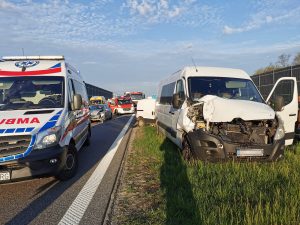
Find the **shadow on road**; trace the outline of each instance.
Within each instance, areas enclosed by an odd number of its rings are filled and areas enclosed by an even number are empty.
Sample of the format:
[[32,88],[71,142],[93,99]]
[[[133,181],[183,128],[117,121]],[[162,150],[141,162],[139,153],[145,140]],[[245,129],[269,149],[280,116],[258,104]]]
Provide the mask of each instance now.
[[192,188],[189,179],[187,175],[187,168],[181,157],[179,151],[175,151],[176,148],[174,144],[172,143],[166,138],[163,143],[160,147],[160,150],[164,152],[164,162],[161,168],[160,177],[161,185],[164,190],[165,194],[166,202],[166,224],[173,225],[177,224],[180,225],[198,224],[200,220],[195,199],[193,195]]
[[[40,214],[63,194],[73,185],[81,179],[86,179],[82,182],[82,186],[89,177],[84,177],[86,173],[96,165],[97,165],[109,149],[111,145],[114,141],[126,123],[128,119],[124,118],[121,123],[119,120],[115,120],[105,123],[98,127],[93,127],[93,133],[91,141],[91,146],[85,147],[78,153],[79,163],[79,167],[76,176],[69,180],[68,181],[60,182],[56,180],[51,180],[47,183],[42,186],[38,187],[35,193],[32,197],[33,198],[41,193],[45,191],[43,194],[34,200],[25,208],[21,211],[13,218],[6,224],[28,224],[31,222]],[[69,199],[70,203],[75,199]],[[64,213],[68,209],[64,209]]]

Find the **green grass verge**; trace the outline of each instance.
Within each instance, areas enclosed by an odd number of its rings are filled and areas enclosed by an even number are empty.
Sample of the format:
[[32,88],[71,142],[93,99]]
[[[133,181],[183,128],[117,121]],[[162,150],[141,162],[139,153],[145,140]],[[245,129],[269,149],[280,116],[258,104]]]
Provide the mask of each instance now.
[[[127,179],[134,179],[139,173],[137,181],[128,186],[126,190],[129,194],[139,192],[139,205],[144,201],[144,207],[140,207],[136,216],[129,215],[122,220],[123,224],[251,224],[300,224],[300,154],[298,150],[294,153],[287,152],[284,160],[274,163],[239,163],[235,162],[219,163],[204,163],[200,161],[192,165],[185,162],[176,146],[164,137],[156,135],[156,128],[146,127],[141,130],[134,143],[134,152],[129,158],[129,162],[134,170],[128,175]],[[140,185],[139,180],[145,180],[146,185]],[[134,203],[126,202],[135,207]]]

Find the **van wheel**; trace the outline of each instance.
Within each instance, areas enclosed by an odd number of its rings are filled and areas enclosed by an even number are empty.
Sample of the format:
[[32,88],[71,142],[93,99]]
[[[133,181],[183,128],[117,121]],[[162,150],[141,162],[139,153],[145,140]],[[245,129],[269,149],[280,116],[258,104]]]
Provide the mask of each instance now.
[[56,176],[56,178],[62,181],[63,181],[67,180],[71,178],[76,174],[78,167],[78,160],[76,148],[71,144],[68,148],[68,150],[66,156],[65,162],[61,170]]
[[143,118],[140,118],[138,121],[138,126],[140,127],[144,127],[145,126],[145,122],[144,122]]
[[194,157],[193,159],[193,155],[192,152],[191,147],[187,138],[185,137],[183,141],[182,148],[182,155],[184,160],[189,162],[193,161]]

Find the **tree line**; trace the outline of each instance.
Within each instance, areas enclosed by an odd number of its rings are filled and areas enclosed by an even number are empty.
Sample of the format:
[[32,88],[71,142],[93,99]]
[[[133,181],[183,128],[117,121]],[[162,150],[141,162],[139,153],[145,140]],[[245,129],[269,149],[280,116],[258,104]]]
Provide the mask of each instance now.
[[298,52],[294,58],[292,62],[290,64],[291,56],[290,54],[283,54],[279,55],[277,60],[275,63],[271,63],[267,66],[256,70],[254,74],[259,74],[273,71],[274,70],[282,68],[289,66],[300,65],[300,52]]

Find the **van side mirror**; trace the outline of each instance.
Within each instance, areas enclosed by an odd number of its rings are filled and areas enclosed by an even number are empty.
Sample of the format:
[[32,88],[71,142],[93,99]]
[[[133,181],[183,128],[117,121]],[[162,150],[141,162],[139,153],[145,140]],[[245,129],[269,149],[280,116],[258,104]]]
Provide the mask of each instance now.
[[284,106],[284,98],[281,96],[276,96],[275,99],[274,106],[274,110],[277,111],[282,111],[282,110]]
[[180,100],[179,95],[180,94],[176,93],[174,95],[173,93],[172,103],[173,107],[177,109],[180,107]]
[[82,98],[80,94],[75,94],[73,97],[73,110],[80,110],[82,105]]

